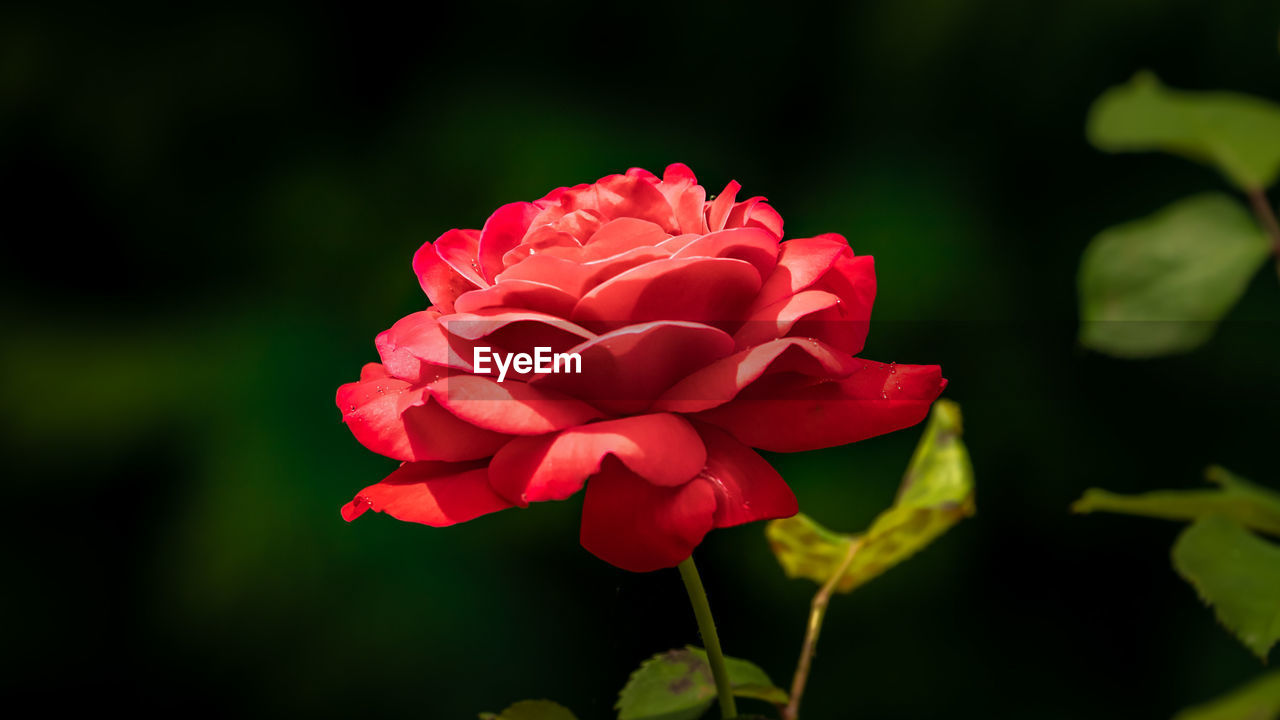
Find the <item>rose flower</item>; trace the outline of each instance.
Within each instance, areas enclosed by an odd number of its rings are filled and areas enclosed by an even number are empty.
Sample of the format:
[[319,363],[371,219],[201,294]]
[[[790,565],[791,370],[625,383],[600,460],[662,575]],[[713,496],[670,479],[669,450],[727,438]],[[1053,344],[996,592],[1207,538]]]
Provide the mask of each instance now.
[[[639,169],[498,208],[480,230],[451,230],[418,250],[412,265],[432,306],[401,319],[375,339],[381,362],[365,365],[359,381],[340,386],[336,402],[356,439],[372,451],[403,462],[388,478],[361,491],[341,511],[348,522],[370,509],[438,528],[533,502],[565,499],[585,488],[580,541],[587,550],[618,567],[637,572],[675,566],[688,557],[709,530],[797,513],[796,497],[781,477],[754,449],[793,452],[846,444],[919,423],[946,384],[939,367],[885,364],[854,357],[864,346],[876,286],[872,257],[855,255],[842,235],[783,240],[783,218],[759,196],[738,202],[736,181],[710,201],[688,167],[675,163],[660,177]],[[508,372],[500,383],[492,361],[476,372],[476,347],[494,353],[534,353],[537,348],[580,356],[581,372]]]

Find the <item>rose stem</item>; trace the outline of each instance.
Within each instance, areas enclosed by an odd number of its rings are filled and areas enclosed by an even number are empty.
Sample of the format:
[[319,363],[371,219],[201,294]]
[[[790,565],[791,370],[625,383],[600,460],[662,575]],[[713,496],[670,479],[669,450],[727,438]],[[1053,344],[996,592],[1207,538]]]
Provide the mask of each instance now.
[[701,635],[704,642],[716,686],[722,719],[729,720],[737,717],[737,711],[723,655],[706,593],[691,555],[690,557],[680,563],[678,567],[690,599]]
[[805,638],[796,671],[793,680],[788,704],[782,711],[782,720],[797,720],[800,702],[804,691],[821,628],[831,596],[853,560],[856,553],[863,543],[859,539],[851,542],[849,548],[837,569],[815,595],[812,601]]
[[1274,253],[1276,257],[1277,274],[1280,274],[1280,225],[1263,191],[1259,189],[1248,190],[1248,195],[1255,216],[1272,240]]

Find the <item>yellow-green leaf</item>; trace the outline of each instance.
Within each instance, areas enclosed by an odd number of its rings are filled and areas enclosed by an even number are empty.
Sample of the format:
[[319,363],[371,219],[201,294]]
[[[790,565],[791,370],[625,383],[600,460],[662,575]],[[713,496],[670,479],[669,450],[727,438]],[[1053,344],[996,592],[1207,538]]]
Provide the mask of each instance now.
[[1280,547],[1250,532],[1232,519],[1221,516],[1209,516],[1198,520],[1181,533],[1173,548],[1172,557],[1175,570],[1195,588],[1201,599],[1213,607],[1220,622],[1265,662],[1271,648],[1280,637]]
[[1206,478],[1221,487],[1209,489],[1189,490],[1160,490],[1134,495],[1122,495],[1095,488],[1088,489],[1072,507],[1073,512],[1088,513],[1097,511],[1146,516],[1174,520],[1192,520],[1214,514],[1229,517],[1246,526],[1258,531],[1280,536],[1280,494],[1247,481],[1218,466],[1212,466],[1206,472]]
[[1241,203],[1221,193],[1206,193],[1181,200],[1149,216],[1106,229],[1093,239],[1082,256],[1078,279],[1081,323],[1079,337],[1084,346],[1118,357],[1147,358],[1192,350],[1212,337],[1220,320],[1237,302],[1271,251],[1270,243]]
[[516,702],[498,714],[490,713],[481,713],[479,716],[481,720],[576,720],[575,716],[566,708],[554,702],[547,700],[527,700]]
[[1165,86],[1151,72],[1140,72],[1127,84],[1108,89],[1092,106],[1087,123],[1087,136],[1098,149],[1114,152],[1164,151],[1217,167],[1232,183],[1245,190],[1265,189],[1274,183],[1280,170],[1280,106],[1261,98],[1232,92],[1196,92],[1175,90]]
[[1280,716],[1280,669],[1264,675],[1234,690],[1226,695],[1206,703],[1185,710],[1176,715],[1174,720],[1277,720]]
[[941,399],[935,404],[923,436],[913,455],[893,506],[880,514],[863,535],[851,535],[832,532],[803,514],[770,522],[766,527],[766,534],[780,563],[789,577],[804,577],[823,585],[834,575],[857,542],[852,559],[835,587],[842,592],[849,592],[910,557],[975,509],[972,465],[962,440],[962,418],[958,404]]

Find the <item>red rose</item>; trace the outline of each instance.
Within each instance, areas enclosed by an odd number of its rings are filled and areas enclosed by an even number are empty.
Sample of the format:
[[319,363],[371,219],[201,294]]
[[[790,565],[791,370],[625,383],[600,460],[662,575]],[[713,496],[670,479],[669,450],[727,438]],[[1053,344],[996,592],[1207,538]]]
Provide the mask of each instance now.
[[[359,381],[339,387],[336,400],[351,431],[368,449],[404,462],[386,479],[361,491],[341,512],[349,521],[371,508],[407,521],[442,527],[529,502],[564,499],[586,487],[580,541],[590,552],[627,571],[646,571],[678,565],[711,529],[795,514],[796,498],[778,473],[751,448],[788,452],[842,445],[918,423],[946,384],[939,367],[885,364],[856,358],[866,335],[876,285],[872,257],[855,255],[843,237],[833,234],[783,241],[782,217],[759,196],[738,203],[736,181],[710,202],[687,166],[675,164],[660,178],[640,169],[500,207],[479,230],[452,230],[417,251],[412,265],[433,307],[403,318],[375,339],[382,363],[366,365]],[[501,383],[495,366],[476,372],[477,346],[495,353],[533,353],[537,347],[580,356],[581,374],[509,369]]]

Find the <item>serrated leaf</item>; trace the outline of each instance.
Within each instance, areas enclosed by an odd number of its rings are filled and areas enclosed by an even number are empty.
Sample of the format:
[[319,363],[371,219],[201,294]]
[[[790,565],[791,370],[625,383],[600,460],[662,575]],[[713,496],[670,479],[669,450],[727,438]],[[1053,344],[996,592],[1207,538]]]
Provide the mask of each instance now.
[[1194,587],[1203,601],[1212,606],[1219,621],[1245,645],[1265,662],[1270,649],[1280,637],[1280,547],[1250,532],[1233,520],[1220,516],[1210,516],[1198,520],[1181,533],[1172,550],[1173,564],[1178,573]]
[[1232,92],[1199,92],[1175,90],[1165,86],[1151,72],[1140,72],[1127,84],[1110,88],[1092,105],[1087,122],[1087,134],[1091,143],[1104,151],[1164,151],[1217,167],[1232,183],[1245,190],[1265,189],[1274,183],[1280,170],[1280,106],[1261,98]]
[[849,592],[910,557],[975,509],[972,465],[962,440],[962,418],[958,404],[940,399],[934,406],[923,436],[914,453],[893,506],[879,515],[864,534],[852,535],[834,533],[803,514],[767,523],[766,533],[775,554],[788,577],[805,577],[823,586],[844,562],[854,542],[858,546],[845,572],[835,587],[838,591]]
[[1228,694],[1207,703],[1186,709],[1175,716],[1174,720],[1275,720],[1280,717],[1280,671],[1272,671],[1234,690]]
[[1271,252],[1270,243],[1241,203],[1221,193],[1208,193],[1181,200],[1147,217],[1106,229],[1092,240],[1082,257],[1078,280],[1081,312],[1080,342],[1087,347],[1118,357],[1147,358],[1192,350],[1210,339],[1222,317],[1234,306]]
[[[716,698],[715,682],[704,650],[691,646],[657,655],[645,661],[632,675],[620,694],[615,707],[619,710],[619,720],[694,720],[706,712]],[[734,696],[763,700],[775,704],[785,704],[788,699],[786,692],[775,686],[763,670],[748,661],[727,657],[726,666]]]
[[524,700],[513,704],[498,714],[490,713],[481,713],[479,716],[481,720],[577,720],[571,711],[557,703],[547,700]]
[[1095,488],[1088,489],[1081,498],[1072,505],[1072,510],[1079,513],[1108,512],[1152,517],[1174,520],[1192,520],[1211,515],[1220,515],[1229,517],[1254,530],[1280,536],[1280,494],[1247,481],[1216,465],[1206,470],[1206,478],[1220,488],[1193,490],[1160,490],[1134,495],[1122,495]]

